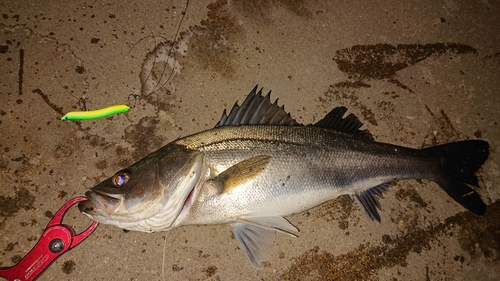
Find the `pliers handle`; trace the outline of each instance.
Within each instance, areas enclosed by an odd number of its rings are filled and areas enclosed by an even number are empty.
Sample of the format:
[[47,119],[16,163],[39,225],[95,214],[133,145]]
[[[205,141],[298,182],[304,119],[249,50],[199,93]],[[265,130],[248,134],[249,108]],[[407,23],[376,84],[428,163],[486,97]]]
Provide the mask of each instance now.
[[87,197],[77,197],[72,199],[62,206],[53,217],[48,224],[40,239],[31,251],[20,261],[14,266],[0,269],[0,277],[6,278],[9,281],[27,281],[34,280],[56,259],[63,254],[79,244],[92,233],[98,227],[98,222],[94,222],[84,231],[77,236],[71,227],[62,223],[63,217],[72,206],[81,201],[87,200]]

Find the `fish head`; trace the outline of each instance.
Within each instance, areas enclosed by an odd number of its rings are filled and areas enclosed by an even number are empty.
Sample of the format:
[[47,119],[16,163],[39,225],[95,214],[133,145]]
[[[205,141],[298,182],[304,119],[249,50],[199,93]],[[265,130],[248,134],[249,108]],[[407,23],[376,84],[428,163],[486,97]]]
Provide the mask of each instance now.
[[202,153],[176,145],[168,145],[144,158],[127,168],[119,171],[111,177],[100,183],[85,193],[87,200],[80,202],[78,206],[80,211],[96,221],[117,226],[124,229],[151,232],[169,229],[192,194],[194,187],[198,184],[203,165]]

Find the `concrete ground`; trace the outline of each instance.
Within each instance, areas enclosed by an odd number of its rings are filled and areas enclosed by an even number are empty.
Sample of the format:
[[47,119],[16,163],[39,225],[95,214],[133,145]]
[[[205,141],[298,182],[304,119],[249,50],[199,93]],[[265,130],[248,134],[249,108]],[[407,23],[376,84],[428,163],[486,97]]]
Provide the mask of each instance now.
[[[192,226],[155,234],[125,231],[102,224],[87,240],[52,264],[38,280],[500,280],[500,183],[499,178],[500,112],[500,2],[455,0],[431,1],[142,1],[0,1],[0,156],[0,267],[12,266],[34,246],[54,212],[71,198],[82,195],[91,187],[172,140],[213,127],[223,111],[244,98],[257,83],[272,94],[300,123],[316,122],[335,106],[346,105],[380,141],[417,148],[464,139],[483,139],[491,142],[490,158],[478,173],[481,187],[479,192],[489,208],[481,218],[463,209],[433,183],[415,180],[401,181],[391,188],[382,200],[381,224],[369,220],[349,198],[342,197],[300,214],[287,218],[301,230],[298,238],[277,234],[271,259],[265,269],[256,272],[238,247],[229,226]],[[120,103],[134,106],[128,113],[91,121],[63,122],[60,117],[68,111],[100,108]],[[81,231],[92,221],[72,207],[64,222]]]

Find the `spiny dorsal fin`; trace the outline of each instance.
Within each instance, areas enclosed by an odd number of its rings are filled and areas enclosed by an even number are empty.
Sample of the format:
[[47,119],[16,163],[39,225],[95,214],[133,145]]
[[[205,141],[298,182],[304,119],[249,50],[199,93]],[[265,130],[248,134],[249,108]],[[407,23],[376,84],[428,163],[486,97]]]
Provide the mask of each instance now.
[[327,114],[324,118],[317,122],[314,126],[323,128],[330,129],[349,134],[359,136],[366,139],[375,140],[371,134],[368,130],[359,130],[363,125],[355,115],[351,113],[347,117],[343,118],[343,116],[347,110],[347,108],[342,106],[335,108]]
[[[249,94],[240,106],[236,102],[228,115],[225,109],[220,120],[215,127],[234,125],[271,125],[298,126],[302,125],[295,120],[284,110],[284,106],[278,107],[277,100],[271,104],[270,97],[271,91],[264,97],[262,94],[262,87],[257,93],[258,85],[256,85]],[[343,118],[343,116],[348,109],[342,106],[335,108],[322,119],[312,126],[329,129],[357,136],[370,140],[375,140],[368,130],[359,130],[363,125],[355,115],[351,113],[347,117]]]
[[262,87],[257,94],[258,85],[256,85],[243,102],[240,107],[236,102],[228,116],[225,109],[220,120],[215,127],[234,125],[284,125],[289,126],[300,125],[284,110],[284,106],[279,107],[277,104],[278,99],[273,103],[271,103],[270,98],[271,90],[266,96],[262,96]]
[[207,182],[216,188],[219,194],[226,192],[254,179],[256,177],[266,168],[268,164],[272,157],[268,155],[259,155],[244,160],[235,164],[212,179],[209,179]]

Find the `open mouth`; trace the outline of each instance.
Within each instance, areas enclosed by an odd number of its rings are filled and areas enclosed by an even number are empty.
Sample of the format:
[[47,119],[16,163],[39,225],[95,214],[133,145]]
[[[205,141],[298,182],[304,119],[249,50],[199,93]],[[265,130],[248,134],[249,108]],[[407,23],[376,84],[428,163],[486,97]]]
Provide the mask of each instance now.
[[78,209],[83,213],[88,214],[92,213],[94,209],[94,205],[91,201],[87,199],[87,200],[82,201],[78,203]]
[[122,199],[114,197],[108,194],[93,190],[90,190],[85,193],[87,200],[80,202],[78,205],[79,210],[84,213],[89,214],[96,214],[98,211],[102,213],[112,213],[119,205]]

